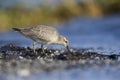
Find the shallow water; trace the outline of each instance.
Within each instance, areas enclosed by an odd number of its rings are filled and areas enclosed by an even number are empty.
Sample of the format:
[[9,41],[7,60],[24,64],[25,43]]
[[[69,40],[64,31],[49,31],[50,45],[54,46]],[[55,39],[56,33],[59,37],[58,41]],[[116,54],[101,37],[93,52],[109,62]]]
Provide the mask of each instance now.
[[[5,67],[1,67],[2,69],[0,73],[0,76],[1,80],[62,80],[78,80],[82,79],[89,80],[115,80],[119,80],[120,76],[119,78],[120,70],[119,72],[120,67],[120,63],[118,61],[117,63],[119,64],[113,64],[116,62],[108,61],[99,62],[99,61],[94,63],[94,61],[88,61],[88,62],[83,60],[79,61],[75,62],[77,61],[52,61],[47,63],[49,64],[44,63],[44,61],[43,60],[37,61],[31,62],[33,61],[22,60],[24,61],[10,61],[2,64],[7,64],[3,66]],[[11,63],[12,65],[12,66],[10,65]],[[17,65],[17,67],[14,66]],[[98,65],[101,64],[103,65]],[[110,65],[111,64],[113,65]]]
[[[119,50],[120,44],[120,36],[119,38],[120,32],[120,16],[107,16],[103,18],[96,18],[82,17],[75,19],[69,21],[61,24],[63,28],[60,28],[58,29],[60,33],[64,35],[68,38],[70,42],[70,46],[73,48],[89,48],[89,51],[93,51],[98,52],[102,54],[120,54],[120,48]],[[1,71],[0,76],[1,80],[10,80],[8,79],[15,80],[40,80],[38,79],[45,80],[62,80],[60,79],[67,80],[77,80],[81,79],[90,80],[115,80],[113,79],[119,80],[120,76],[119,77],[120,71],[120,66],[117,65],[115,66],[106,65],[100,68],[89,67],[81,68],[81,65],[80,67],[79,64],[69,69],[59,69],[59,68],[54,71],[47,71],[34,72],[30,71],[30,73],[28,69],[23,69],[23,72],[22,72],[18,74],[17,72],[17,74],[13,72],[12,74],[3,74]],[[0,46],[11,43],[14,44],[21,46],[31,46],[33,41],[29,39],[26,38],[18,33],[11,31],[9,32],[0,34]],[[65,47],[57,46],[49,46],[48,47],[59,48],[63,48]],[[23,73],[24,73],[25,70],[26,74],[20,74]],[[19,68],[15,69],[18,70],[20,72]],[[60,65],[65,65],[65,63],[64,63]],[[36,46],[39,47],[39,45]],[[59,26],[61,25],[56,25]],[[114,63],[116,63],[115,61]],[[28,67],[30,67],[29,65]]]

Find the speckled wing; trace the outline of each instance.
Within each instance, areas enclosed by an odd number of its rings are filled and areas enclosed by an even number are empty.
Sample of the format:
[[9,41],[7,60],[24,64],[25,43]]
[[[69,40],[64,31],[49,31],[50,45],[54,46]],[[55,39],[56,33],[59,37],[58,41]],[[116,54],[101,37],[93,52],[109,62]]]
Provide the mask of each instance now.
[[56,41],[58,38],[59,33],[57,31],[54,27],[47,26],[43,25],[39,25],[34,27],[29,27],[25,29],[22,30],[22,33],[26,36],[32,39],[37,42],[45,41],[46,42],[51,42],[51,43]]

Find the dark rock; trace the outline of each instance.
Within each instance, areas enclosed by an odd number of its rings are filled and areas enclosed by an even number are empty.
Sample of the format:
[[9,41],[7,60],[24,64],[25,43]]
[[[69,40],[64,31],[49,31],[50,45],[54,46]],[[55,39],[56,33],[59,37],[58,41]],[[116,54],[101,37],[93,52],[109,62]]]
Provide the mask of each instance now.
[[18,46],[11,44],[10,44],[0,47],[0,59],[10,60],[13,59],[30,59],[34,60],[32,59],[37,59],[38,57],[51,59],[60,60],[118,60],[119,56],[120,55],[115,54],[111,55],[107,55],[101,54],[97,52],[89,51],[89,49],[71,49],[71,53],[70,53],[65,50],[62,51],[57,49],[45,49],[45,53],[42,53],[42,50],[40,48],[36,49],[36,53],[34,53],[32,48],[28,47],[27,48]]

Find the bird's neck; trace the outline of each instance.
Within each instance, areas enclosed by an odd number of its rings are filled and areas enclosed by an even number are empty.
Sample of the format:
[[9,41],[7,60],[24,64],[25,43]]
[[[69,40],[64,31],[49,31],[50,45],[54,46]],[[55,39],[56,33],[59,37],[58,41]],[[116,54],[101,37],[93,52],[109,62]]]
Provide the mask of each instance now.
[[62,36],[59,36],[57,42],[57,44],[62,44]]

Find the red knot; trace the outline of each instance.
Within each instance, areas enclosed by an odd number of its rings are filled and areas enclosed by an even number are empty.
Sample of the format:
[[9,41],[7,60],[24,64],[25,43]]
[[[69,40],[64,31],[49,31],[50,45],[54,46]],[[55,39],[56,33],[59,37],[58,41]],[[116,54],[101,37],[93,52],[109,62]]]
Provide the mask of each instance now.
[[21,28],[14,28],[12,29],[18,32],[31,39],[34,41],[33,45],[34,53],[36,49],[35,48],[35,44],[37,43],[41,43],[41,47],[43,53],[44,51],[44,47],[42,46],[52,44],[57,44],[65,46],[70,53],[70,51],[68,45],[68,39],[65,37],[59,34],[57,30],[56,29],[56,28],[49,26],[42,25],[38,25],[36,26]]

